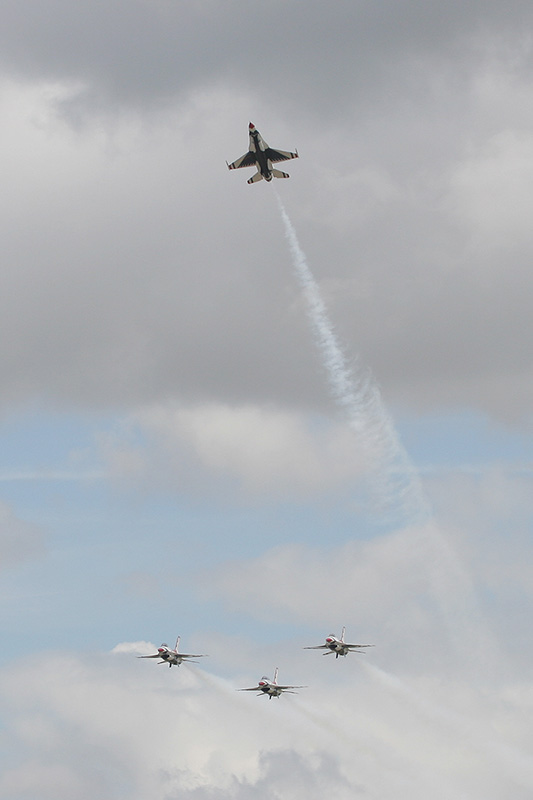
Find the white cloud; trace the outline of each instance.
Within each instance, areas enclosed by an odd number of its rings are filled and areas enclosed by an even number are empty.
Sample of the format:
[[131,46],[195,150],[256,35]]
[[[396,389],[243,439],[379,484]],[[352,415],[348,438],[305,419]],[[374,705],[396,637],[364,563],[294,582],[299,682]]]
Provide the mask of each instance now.
[[[346,426],[316,415],[311,417],[265,405],[233,405],[213,404],[182,407],[172,404],[147,408],[132,415],[122,431],[103,441],[104,456],[117,476],[136,480],[149,479],[157,473],[159,480],[181,486],[209,482],[245,496],[305,497],[319,493],[336,493],[345,485],[356,483],[363,476],[366,466],[355,437]],[[132,428],[140,431],[144,445],[128,446],[128,437],[133,438]]]
[[80,800],[95,792],[104,800],[126,792],[132,800],[139,800],[151,793],[171,800],[177,796],[218,800],[231,796],[283,797],[289,787],[296,797],[322,798],[326,785],[341,797],[396,798],[400,792],[416,800],[431,796],[439,800],[462,796],[478,800],[504,800],[511,788],[514,796],[525,799],[533,787],[533,764],[526,754],[529,729],[523,723],[524,698],[531,696],[531,686],[491,685],[490,691],[449,677],[444,667],[432,677],[413,677],[375,667],[372,663],[321,661],[322,670],[299,695],[272,700],[234,692],[237,685],[197,669],[159,670],[124,653],[100,657],[41,656],[38,664],[27,662],[2,670],[2,704],[9,713],[6,719],[10,762],[0,779],[0,797],[11,800],[33,797]]
[[141,640],[142,641],[130,642],[125,642],[115,645],[111,652],[114,654],[143,654],[153,652],[156,648],[152,643]]
[[367,541],[352,541],[339,547],[313,547],[289,544],[270,549],[255,559],[228,564],[208,576],[206,592],[225,598],[233,610],[241,608],[265,621],[274,615],[304,623],[324,626],[324,635],[345,624],[360,638],[374,642],[377,637],[390,654],[402,643],[410,642],[411,655],[403,653],[412,669],[416,668],[419,641],[432,642],[426,657],[442,658],[456,669],[458,658],[472,663],[472,656],[462,652],[465,647],[483,657],[495,643],[480,607],[472,578],[450,539],[449,531],[440,531],[433,523],[422,527],[410,528]]

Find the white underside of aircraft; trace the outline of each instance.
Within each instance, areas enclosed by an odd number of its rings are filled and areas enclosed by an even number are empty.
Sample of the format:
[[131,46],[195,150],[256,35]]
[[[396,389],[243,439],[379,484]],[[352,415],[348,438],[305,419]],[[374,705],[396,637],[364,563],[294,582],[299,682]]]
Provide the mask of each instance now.
[[326,637],[325,644],[314,646],[306,647],[303,649],[323,649],[327,651],[322,655],[330,655],[334,653],[337,659],[340,656],[345,656],[351,652],[361,652],[361,649],[374,646],[370,644],[350,644],[345,642],[345,627],[343,627],[341,637],[339,638],[332,634],[330,636]]
[[[158,652],[154,654],[137,656],[140,658],[160,658],[159,664],[167,663],[169,667],[176,666],[180,666],[183,661],[190,661],[201,657],[205,657],[205,654],[190,654],[180,653],[179,650],[180,637],[178,636],[174,649],[170,649],[168,645],[164,643],[158,648]],[[199,663],[194,661],[193,661],[193,663]]]
[[257,686],[243,689],[239,689],[236,691],[253,691],[258,692],[257,696],[268,696],[270,700],[273,697],[279,697],[284,692],[296,694],[293,689],[307,688],[304,686],[280,685],[277,682],[279,669],[276,667],[273,680],[270,680],[267,676],[263,676],[259,681]]

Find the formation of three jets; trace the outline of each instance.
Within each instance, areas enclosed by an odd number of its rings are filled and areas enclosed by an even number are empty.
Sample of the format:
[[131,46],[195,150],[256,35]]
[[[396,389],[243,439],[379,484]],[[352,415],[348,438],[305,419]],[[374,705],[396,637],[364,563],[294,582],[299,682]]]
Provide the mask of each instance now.
[[[183,661],[189,661],[196,664],[195,658],[205,657],[205,654],[187,654],[179,652],[180,637],[178,637],[174,649],[170,649],[168,645],[164,643],[159,647],[157,653],[148,655],[138,656],[138,658],[160,658],[159,664],[168,664],[169,667],[180,666]],[[344,656],[351,652],[359,652],[363,648],[374,646],[367,644],[350,644],[345,642],[345,627],[343,627],[341,637],[337,638],[333,634],[327,637],[324,644],[316,646],[305,647],[304,649],[322,649],[327,651],[322,655],[329,655],[335,653],[335,657]],[[279,697],[283,692],[296,693],[292,690],[306,687],[302,686],[284,685],[277,684],[278,671],[276,667],[273,680],[264,675],[255,687],[241,689],[237,691],[258,691],[258,696]]]

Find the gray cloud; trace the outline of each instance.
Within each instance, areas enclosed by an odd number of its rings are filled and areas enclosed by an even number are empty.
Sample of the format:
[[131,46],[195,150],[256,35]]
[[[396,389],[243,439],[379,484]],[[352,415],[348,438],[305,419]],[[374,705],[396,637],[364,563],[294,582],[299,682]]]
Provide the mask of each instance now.
[[172,399],[186,403],[269,403],[323,411],[329,403],[269,187],[244,185],[247,175],[226,173],[223,160],[237,157],[246,147],[246,123],[252,115],[272,144],[300,148],[302,158],[292,166],[292,180],[280,187],[341,336],[375,370],[389,400],[419,409],[467,405],[515,422],[529,416],[531,405],[530,245],[525,210],[531,203],[528,177],[533,154],[529,136],[530,52],[521,32],[533,13],[529,4],[458,4],[333,4],[269,4],[245,14],[240,3],[190,5],[163,3],[75,6],[68,4],[8,3],[3,6],[4,111],[1,141],[6,207],[2,225],[4,248],[1,335],[7,345],[0,360],[3,408],[37,397],[52,403],[125,408]]
[[[328,754],[320,753],[306,758],[291,750],[282,750],[277,752],[261,753],[259,757],[259,777],[253,781],[243,779],[239,780],[234,778],[228,791],[216,788],[198,789],[186,793],[189,800],[223,800],[228,797],[245,800],[251,796],[260,800],[270,800],[274,797],[281,798],[290,793],[291,797],[300,798],[318,797],[325,793],[333,793],[341,799],[353,797],[362,798],[371,796],[365,788],[349,781],[343,775],[335,758]],[[178,794],[168,796],[170,800],[183,796],[183,790]]]
[[95,94],[115,104],[146,104],[201,88],[214,81],[225,80],[256,91],[274,93],[278,102],[306,109],[315,117],[320,103],[331,109],[357,97],[367,100],[378,90],[400,88],[405,69],[413,75],[424,63],[464,57],[465,42],[476,50],[487,34],[492,47],[503,44],[508,36],[527,29],[532,19],[530,4],[516,0],[503,10],[498,2],[464,4],[431,2],[424,5],[408,0],[398,3],[391,0],[377,5],[339,0],[327,6],[317,0],[302,4],[277,1],[248,8],[237,0],[225,4],[212,0],[191,6],[184,2],[116,2],[112,4],[71,4],[63,0],[55,0],[44,7],[38,1],[18,3],[11,0],[3,4],[1,21],[4,34],[0,41],[3,63],[18,76],[84,81]]

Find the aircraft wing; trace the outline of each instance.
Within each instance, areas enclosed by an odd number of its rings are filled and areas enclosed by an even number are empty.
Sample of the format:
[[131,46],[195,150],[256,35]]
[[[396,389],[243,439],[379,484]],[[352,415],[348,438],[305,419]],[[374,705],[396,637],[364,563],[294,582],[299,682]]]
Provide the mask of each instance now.
[[302,648],[305,649],[327,649],[328,647],[328,646],[324,644],[325,645],[313,646],[309,646]]
[[345,644],[342,646],[349,648],[363,648],[375,646],[372,644]]
[[277,689],[284,690],[288,690],[302,688],[309,688],[305,686],[301,686],[281,685],[276,685],[275,688]]
[[246,167],[254,166],[256,162],[256,158],[254,153],[252,151],[248,151],[247,153],[239,158],[235,161],[228,165],[228,169],[234,169]]
[[184,654],[180,653],[178,654],[180,658],[193,658],[206,657],[206,654]]
[[161,657],[161,654],[159,653],[155,653],[157,654],[150,655],[146,655],[136,656],[139,658],[157,658]]
[[289,151],[276,150],[272,148],[268,148],[265,150],[265,154],[270,161],[274,163],[292,159],[298,158],[298,153],[289,152]]
[[258,686],[254,687],[248,688],[237,689],[237,691],[262,691],[262,688],[264,687]]

